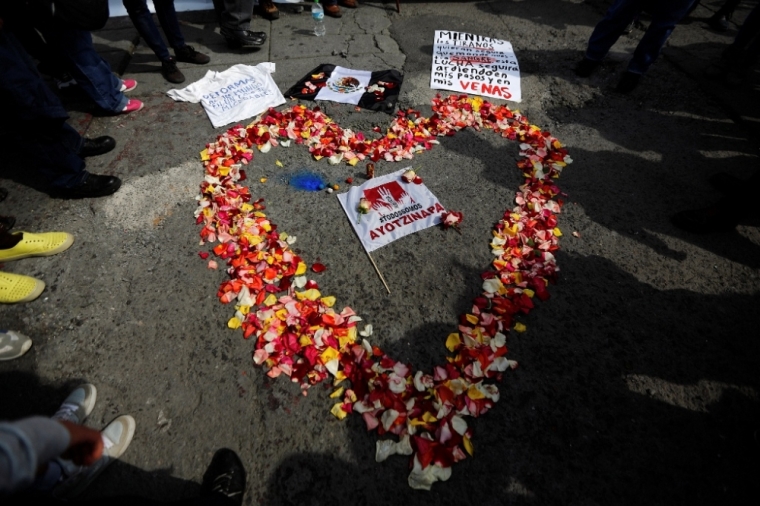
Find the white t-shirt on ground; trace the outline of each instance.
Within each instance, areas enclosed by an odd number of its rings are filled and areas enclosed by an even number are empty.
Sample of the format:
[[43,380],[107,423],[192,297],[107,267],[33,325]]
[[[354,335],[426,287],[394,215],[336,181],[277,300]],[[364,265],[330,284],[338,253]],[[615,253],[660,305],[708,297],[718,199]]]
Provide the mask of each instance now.
[[184,101],[202,104],[210,120],[215,128],[254,117],[270,108],[285,103],[285,99],[270,74],[275,72],[275,63],[265,62],[254,66],[238,64],[222,72],[209,70],[203,78],[182,89],[168,90],[167,95],[176,101]]

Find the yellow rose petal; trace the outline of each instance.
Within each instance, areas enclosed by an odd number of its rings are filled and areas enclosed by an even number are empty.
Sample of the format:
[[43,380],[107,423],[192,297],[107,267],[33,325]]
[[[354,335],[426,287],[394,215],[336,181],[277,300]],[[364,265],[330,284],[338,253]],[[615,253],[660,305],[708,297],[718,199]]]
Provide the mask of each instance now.
[[303,262],[299,262],[295,275],[298,276],[303,275],[307,270],[307,265]]
[[515,324],[514,329],[516,332],[521,333],[526,331],[527,329],[527,327],[523,324],[518,322],[518,323]]
[[347,378],[346,374],[341,370],[340,370],[334,375],[335,377],[333,384],[335,386],[336,386],[341,382]]
[[474,385],[473,385],[468,388],[467,393],[468,397],[469,397],[474,400],[484,399],[485,398],[485,394],[479,389]]
[[295,292],[296,297],[300,300],[309,299],[307,300],[313,301],[317,300],[321,295],[319,291],[315,289],[310,289],[303,292]]
[[463,437],[463,442],[465,449],[470,456],[474,456],[474,448],[472,443],[470,439],[466,436]]
[[339,357],[339,353],[338,350],[332,347],[328,347],[321,353],[320,357],[323,363],[326,363],[330,361]]
[[329,397],[332,398],[337,398],[341,397],[345,389],[343,388],[345,387],[340,387],[331,393]]
[[329,296],[321,299],[321,301],[325,306],[329,307],[333,307],[337,299],[333,296]]
[[347,414],[342,408],[342,403],[336,403],[332,408],[330,412],[334,416],[340,420],[344,419],[347,415]]
[[462,342],[458,333],[451,333],[447,338],[446,343],[446,347],[449,351],[454,352],[456,348]]
[[232,317],[228,322],[228,327],[232,329],[237,329],[241,327],[242,323],[237,317]]

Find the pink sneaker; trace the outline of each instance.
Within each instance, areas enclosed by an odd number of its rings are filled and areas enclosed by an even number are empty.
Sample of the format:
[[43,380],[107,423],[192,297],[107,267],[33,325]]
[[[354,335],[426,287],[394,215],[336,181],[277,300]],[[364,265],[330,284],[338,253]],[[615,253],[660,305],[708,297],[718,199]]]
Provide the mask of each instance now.
[[121,81],[121,85],[120,90],[122,92],[127,92],[131,91],[136,88],[137,84],[137,81],[132,79],[126,79]]
[[138,100],[134,99],[129,99],[127,104],[121,112],[124,113],[128,113],[138,111],[144,107],[144,103]]

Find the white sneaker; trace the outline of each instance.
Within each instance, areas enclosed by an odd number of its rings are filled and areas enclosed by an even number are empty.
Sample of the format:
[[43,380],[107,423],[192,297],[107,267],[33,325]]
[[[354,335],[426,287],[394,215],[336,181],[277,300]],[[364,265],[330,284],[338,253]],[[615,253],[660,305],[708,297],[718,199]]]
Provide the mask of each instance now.
[[86,418],[93,411],[97,397],[97,390],[95,386],[91,384],[85,384],[78,387],[73,391],[69,395],[64,401],[58,411],[53,415],[52,419],[59,420],[68,421],[75,424],[82,424]]
[[5,360],[10,360],[21,357],[23,355],[29,350],[32,345],[32,341],[30,338],[19,332],[11,330],[0,330],[0,361]]
[[67,460],[56,459],[57,463],[61,466],[63,473],[61,481],[52,491],[52,496],[59,499],[70,499],[79,495],[116,459],[123,455],[133,438],[136,426],[135,420],[129,415],[122,415],[115,419],[101,432],[104,445],[103,456],[91,466],[78,466]]

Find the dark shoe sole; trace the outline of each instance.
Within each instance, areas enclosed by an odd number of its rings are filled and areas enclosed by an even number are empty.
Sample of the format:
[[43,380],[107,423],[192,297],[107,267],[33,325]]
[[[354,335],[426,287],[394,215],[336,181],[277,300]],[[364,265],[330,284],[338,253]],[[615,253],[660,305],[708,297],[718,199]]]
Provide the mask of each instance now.
[[85,192],[74,189],[58,189],[51,192],[51,196],[55,198],[68,200],[92,198],[97,198],[111,195],[117,192],[121,185],[121,181],[119,181],[115,184],[97,191],[93,191]]
[[179,75],[170,75],[163,72],[162,71],[162,75],[164,79],[168,82],[175,84],[179,84],[185,82],[186,78],[183,74],[179,73]]
[[245,43],[240,40],[236,38],[229,38],[225,37],[226,43],[230,49],[251,48],[258,48],[266,42],[266,37],[260,42],[255,42]]

